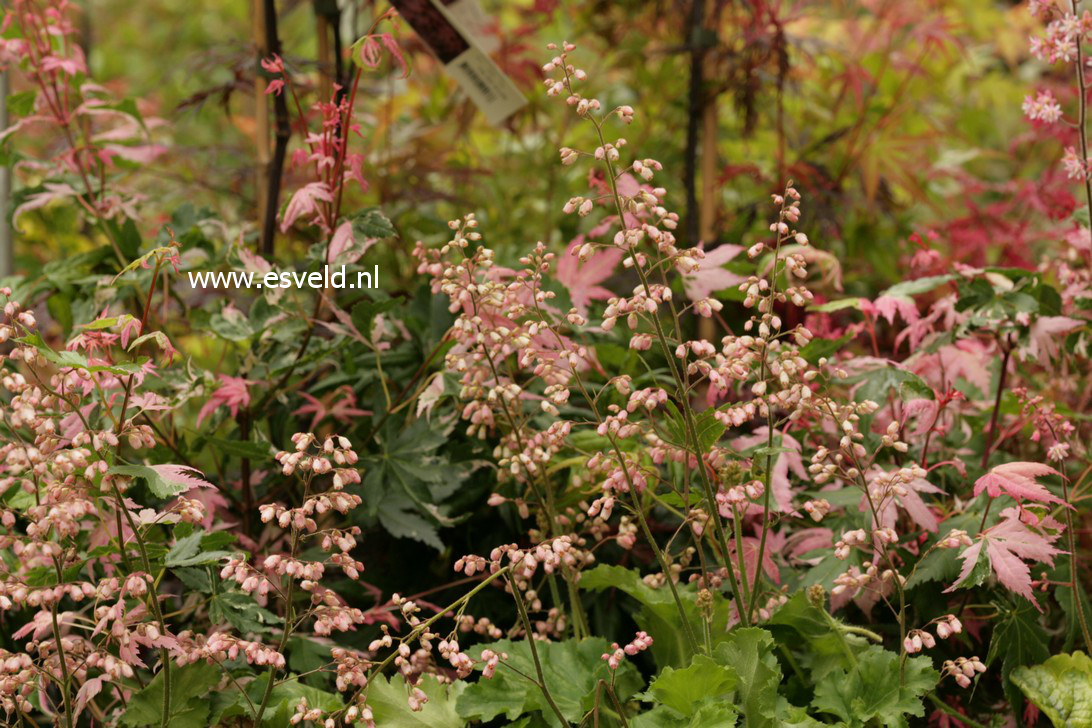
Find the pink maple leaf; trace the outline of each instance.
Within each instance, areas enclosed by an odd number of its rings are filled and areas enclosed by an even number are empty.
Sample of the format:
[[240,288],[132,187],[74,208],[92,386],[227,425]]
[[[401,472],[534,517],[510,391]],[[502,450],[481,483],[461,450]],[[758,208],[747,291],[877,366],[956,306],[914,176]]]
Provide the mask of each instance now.
[[[919,493],[941,493],[940,489],[923,479],[917,479],[903,485],[900,493],[884,500],[878,511],[879,523],[877,527],[895,527],[897,520],[897,508],[901,507],[910,517],[913,522],[923,529],[936,533],[939,525],[936,515],[921,497]],[[863,496],[860,505],[862,511],[870,510],[868,496]],[[879,470],[869,474],[871,479]]]
[[782,552],[789,560],[797,560],[807,563],[817,563],[822,559],[804,559],[805,555],[815,550],[833,548],[834,542],[832,529],[825,527],[814,527],[802,529],[789,536]]
[[599,284],[608,279],[623,257],[623,251],[612,247],[598,250],[592,253],[584,263],[579,260],[577,253],[585,241],[584,236],[577,236],[570,244],[565,253],[557,263],[557,279],[569,290],[572,304],[582,315],[586,314],[588,305],[594,300],[607,300],[615,294]]
[[149,466],[162,478],[170,483],[187,486],[187,490],[198,488],[214,488],[215,486],[204,479],[204,474],[192,467],[174,464],[161,464]]
[[281,225],[281,231],[286,232],[300,218],[308,215],[319,217],[318,202],[333,202],[332,192],[325,182],[312,182],[302,187],[295,192],[285,209]]
[[981,550],[985,548],[993,572],[1002,586],[1026,598],[1042,611],[1034,596],[1029,566],[1025,562],[1043,563],[1053,567],[1053,556],[1063,552],[1051,545],[1060,535],[1060,525],[1052,519],[1044,519],[1036,525],[1056,528],[1053,533],[1043,528],[1033,528],[1022,522],[1019,510],[1010,508],[1002,512],[1003,520],[981,534],[977,542],[959,554],[964,563],[957,581],[945,591],[950,593],[968,578],[980,558]]
[[[758,559],[760,539],[754,537],[744,536],[742,540],[742,556],[747,577],[749,581],[753,581],[758,567]],[[771,556],[772,549],[767,547],[762,556],[762,569],[774,583],[780,583],[780,573]],[[729,550],[733,552],[732,557],[735,563],[738,558],[735,554],[734,543],[729,545]]]
[[25,202],[15,209],[12,218],[12,224],[18,229],[17,220],[26,212],[43,207],[53,201],[70,197],[76,197],[79,193],[69,184],[47,182],[43,184],[44,191],[28,196]]
[[[330,403],[320,400],[305,392],[298,393],[309,403],[303,405],[293,412],[294,415],[313,414],[312,420],[309,429],[313,431],[320,422],[327,417],[331,417],[339,422],[347,423],[354,417],[370,416],[372,412],[358,408],[355,394],[349,385],[343,385],[337,389],[327,398],[331,400]],[[341,398],[336,401],[331,401],[340,394]]]
[[[790,472],[800,481],[806,481],[808,477],[801,456],[801,447],[799,442],[788,433],[780,433],[781,443],[787,450],[778,453],[771,469],[770,486],[777,510],[784,513],[796,514],[792,504],[793,490],[789,476]],[[766,427],[759,427],[751,434],[740,437],[731,441],[732,446],[738,449],[744,449],[766,444],[768,431]]]
[[351,222],[343,222],[334,232],[328,249],[327,262],[332,264],[338,261],[339,257],[344,256],[344,262],[348,264],[357,262],[367,251],[371,247],[379,240],[375,238],[366,238],[361,245],[357,245]]
[[253,383],[245,379],[221,374],[217,376],[221,380],[221,385],[211,396],[199,412],[196,425],[200,425],[204,418],[212,413],[221,406],[227,406],[232,416],[236,416],[239,408],[248,406],[250,402],[248,386]]
[[407,78],[409,75],[409,67],[401,48],[394,36],[388,33],[382,33],[379,37],[384,46],[395,62],[402,70],[402,74],[401,78]]
[[101,676],[94,678],[88,679],[80,688],[77,694],[74,716],[77,717],[82,713],[88,702],[101,692],[103,685],[103,679]]
[[1084,321],[1064,316],[1047,316],[1037,318],[1030,328],[1028,343],[1020,352],[1025,358],[1034,360],[1041,357],[1049,360],[1057,357],[1059,353],[1059,343],[1064,340],[1064,335],[1084,325]]
[[[723,268],[723,265],[738,256],[744,247],[730,244],[723,244],[704,254],[704,258],[699,261],[699,271],[683,276],[684,286],[687,297],[693,301],[709,298],[713,293],[733,287],[743,282],[746,278]],[[702,249],[704,244],[699,244],[698,248]]]
[[111,157],[117,157],[140,164],[150,164],[168,151],[166,146],[155,144],[137,145],[107,144],[103,146],[102,152]]
[[917,307],[912,299],[898,296],[882,296],[872,301],[871,305],[875,315],[881,316],[893,325],[897,315],[909,324],[917,321],[920,317]]
[[984,489],[991,498],[999,497],[1003,492],[1019,501],[1030,500],[1045,503],[1055,503],[1067,505],[1064,501],[1051,493],[1043,486],[1037,482],[1036,478],[1049,475],[1061,475],[1057,470],[1044,464],[1025,462],[1014,462],[996,466],[976,480],[973,491],[975,496],[979,495]]

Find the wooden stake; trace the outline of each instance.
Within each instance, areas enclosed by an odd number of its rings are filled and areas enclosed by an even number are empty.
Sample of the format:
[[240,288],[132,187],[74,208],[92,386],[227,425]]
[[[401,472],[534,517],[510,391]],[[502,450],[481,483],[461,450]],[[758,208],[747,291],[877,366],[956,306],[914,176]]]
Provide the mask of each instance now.
[[[270,159],[270,130],[265,77],[256,69],[254,84],[254,108],[256,153],[255,180],[256,218],[260,227],[266,216],[266,208]],[[252,0],[252,38],[257,59],[265,58],[267,53],[263,0]]]

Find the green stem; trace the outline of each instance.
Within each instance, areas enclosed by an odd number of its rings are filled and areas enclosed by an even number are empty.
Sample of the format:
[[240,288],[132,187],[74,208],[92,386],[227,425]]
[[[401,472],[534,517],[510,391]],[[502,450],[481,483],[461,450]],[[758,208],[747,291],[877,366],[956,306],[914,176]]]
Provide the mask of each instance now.
[[530,623],[519,589],[513,578],[509,574],[508,579],[521,621],[524,627],[526,639],[528,643],[536,672],[538,685],[545,699],[563,727],[570,725],[558,707],[546,683]]
[[57,602],[55,601],[52,608],[52,627],[62,674],[61,692],[67,728],[73,728],[74,722],[69,692],[70,680],[66,657],[62,643],[60,629],[57,614]]
[[934,693],[929,693],[927,697],[941,711],[957,719],[970,728],[987,728],[987,726],[974,720],[944,703]]

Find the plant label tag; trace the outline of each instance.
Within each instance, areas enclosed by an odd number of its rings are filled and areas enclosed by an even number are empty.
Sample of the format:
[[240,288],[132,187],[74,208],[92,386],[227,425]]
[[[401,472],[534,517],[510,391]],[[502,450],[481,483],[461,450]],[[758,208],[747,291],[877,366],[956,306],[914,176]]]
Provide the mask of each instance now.
[[491,55],[499,49],[501,45],[500,41],[495,31],[496,26],[493,20],[483,9],[479,0],[441,0],[441,5],[448,16],[452,18],[461,28],[465,30],[486,53]]
[[528,103],[519,89],[497,65],[460,20],[460,16],[469,21],[474,29],[482,30],[488,22],[475,0],[458,0],[447,7],[439,0],[392,0],[392,4],[443,64],[446,71],[485,115],[490,124],[497,126]]

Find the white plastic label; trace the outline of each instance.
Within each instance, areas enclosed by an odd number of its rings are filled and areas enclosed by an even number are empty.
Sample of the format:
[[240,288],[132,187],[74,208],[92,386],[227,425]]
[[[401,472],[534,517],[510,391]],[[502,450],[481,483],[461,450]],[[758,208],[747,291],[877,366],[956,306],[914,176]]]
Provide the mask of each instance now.
[[[399,13],[440,60],[448,73],[485,115],[490,124],[499,125],[528,103],[519,89],[497,65],[476,40],[474,30],[481,32],[486,26],[487,20],[474,0],[459,0],[446,8],[439,0],[391,0]],[[468,29],[459,19],[459,13],[475,26]]]

